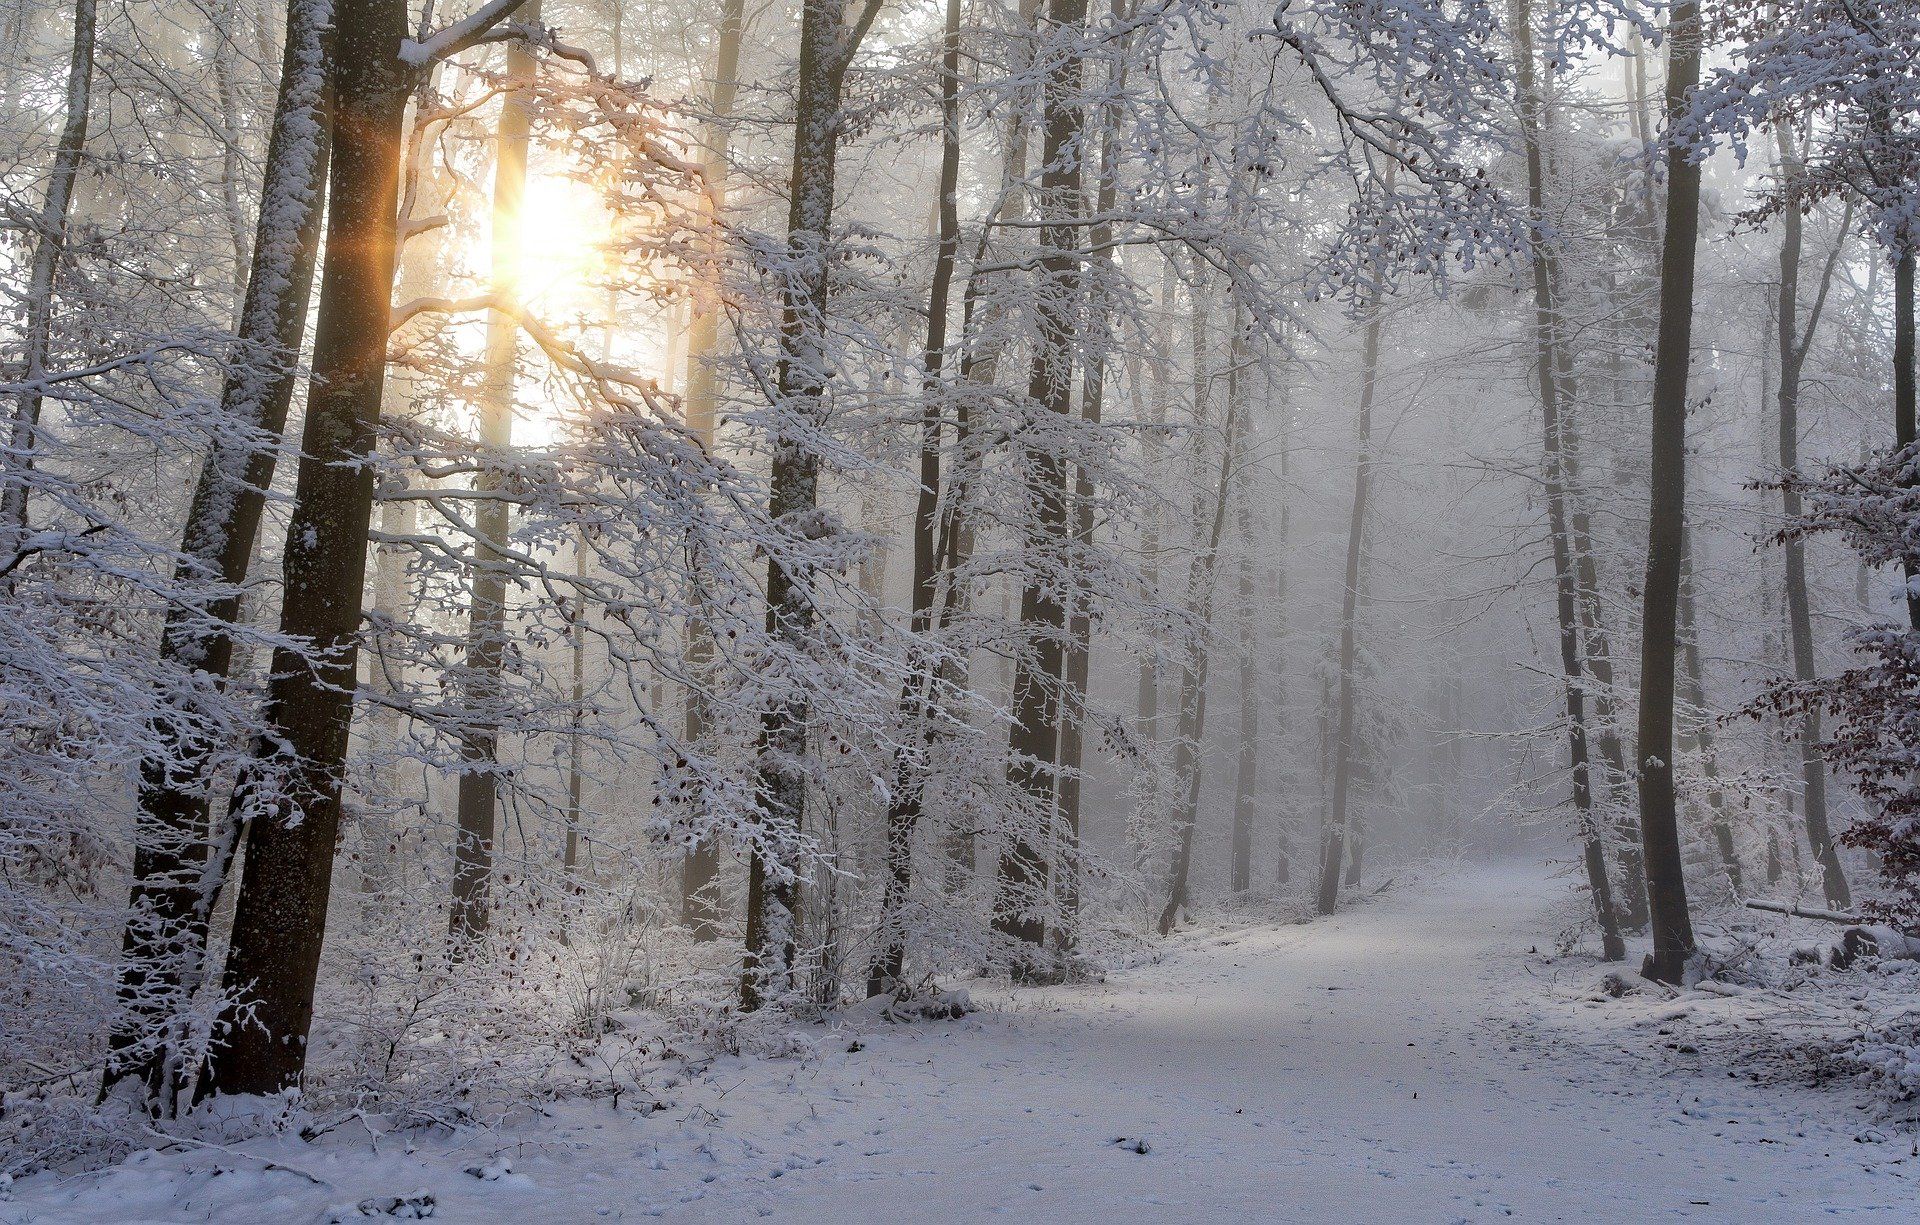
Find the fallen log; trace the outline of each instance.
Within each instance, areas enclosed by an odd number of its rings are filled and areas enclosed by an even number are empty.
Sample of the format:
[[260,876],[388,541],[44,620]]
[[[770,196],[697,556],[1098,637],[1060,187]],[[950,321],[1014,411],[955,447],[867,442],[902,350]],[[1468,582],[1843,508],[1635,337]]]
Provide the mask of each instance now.
[[1865,923],[1864,916],[1834,911],[1802,907],[1795,904],[1759,899],[1747,899],[1742,902],[1747,908],[1839,924],[1858,925]]
[[1827,963],[1834,969],[1847,970],[1864,957],[1879,960],[1920,960],[1920,937],[1886,926],[1868,924],[1863,916],[1760,899],[1747,899],[1743,904],[1749,908],[1819,921],[1846,925],[1838,944],[1828,950]]

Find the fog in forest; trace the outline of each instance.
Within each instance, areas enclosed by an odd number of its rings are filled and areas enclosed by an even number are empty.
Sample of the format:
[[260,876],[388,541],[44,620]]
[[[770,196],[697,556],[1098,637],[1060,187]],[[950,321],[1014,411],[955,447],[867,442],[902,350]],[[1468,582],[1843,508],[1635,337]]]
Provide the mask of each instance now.
[[1906,1203],[1920,1087],[1920,582],[1913,280],[1920,233],[1920,12],[1910,0],[782,0],[0,0],[0,1124],[0,1220],[787,1219],[1553,1220],[1580,1213],[1782,1222]]

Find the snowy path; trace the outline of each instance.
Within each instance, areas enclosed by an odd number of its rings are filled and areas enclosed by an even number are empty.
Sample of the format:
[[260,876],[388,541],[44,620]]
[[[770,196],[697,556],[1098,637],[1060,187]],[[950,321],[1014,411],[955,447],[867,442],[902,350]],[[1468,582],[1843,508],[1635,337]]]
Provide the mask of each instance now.
[[[1553,968],[1526,951],[1549,945],[1550,913],[1568,888],[1534,865],[1495,865],[1373,899],[1358,911],[1305,926],[1189,933],[1163,961],[1098,986],[1019,994],[1015,1007],[943,1025],[880,1028],[849,1053],[847,1037],[829,1037],[823,1056],[802,1062],[724,1061],[648,1119],[582,1106],[536,1137],[492,1135],[459,1148],[423,1139],[413,1155],[355,1147],[246,1145],[328,1182],[324,1189],[285,1174],[192,1179],[176,1155],[58,1189],[30,1184],[0,1219],[110,1219],[109,1204],[144,1219],[311,1220],[327,1206],[424,1187],[437,1195],[440,1219],[526,1223],[600,1219],[733,1220],[1412,1221],[1608,1219],[1801,1220],[1822,1211],[1911,1220],[1920,1214],[1903,1143],[1855,1144],[1861,1120],[1840,1094],[1804,1086],[1752,1084],[1721,1066],[1680,1067],[1641,1050],[1606,1050],[1570,1003],[1542,998]],[[516,1173],[485,1184],[458,1170],[495,1152],[512,1159]],[[1145,1155],[1112,1144],[1119,1136],[1147,1138]]]

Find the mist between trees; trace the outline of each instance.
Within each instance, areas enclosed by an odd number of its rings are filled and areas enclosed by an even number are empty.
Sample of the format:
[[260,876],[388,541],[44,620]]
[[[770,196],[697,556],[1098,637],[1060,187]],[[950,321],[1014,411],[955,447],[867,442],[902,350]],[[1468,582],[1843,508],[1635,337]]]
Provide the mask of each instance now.
[[797,0],[784,4],[513,0],[420,8],[399,0],[83,0],[1,6],[0,703],[0,1142],[23,1169],[88,1157],[210,1096],[270,1095],[461,1122],[554,1092],[550,1063],[636,1008],[722,1042],[760,1013],[814,1019],[870,995],[937,1012],[961,980],[1080,983],[1208,913],[1334,914],[1416,859],[1553,847],[1583,882],[1585,914],[1566,942],[1676,984],[1698,978],[1695,914],[1759,892],[1913,924],[1919,520],[1913,379],[1920,17],[1907,3],[1422,0],[1221,5],[1190,0]]

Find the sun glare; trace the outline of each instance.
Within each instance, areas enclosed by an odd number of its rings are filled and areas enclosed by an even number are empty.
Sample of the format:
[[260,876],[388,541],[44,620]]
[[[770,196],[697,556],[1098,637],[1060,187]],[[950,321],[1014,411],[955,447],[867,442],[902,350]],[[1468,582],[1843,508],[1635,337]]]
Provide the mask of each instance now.
[[528,183],[511,250],[507,254],[520,299],[526,302],[564,311],[588,306],[603,268],[609,233],[608,215],[591,185],[561,174],[534,175]]

